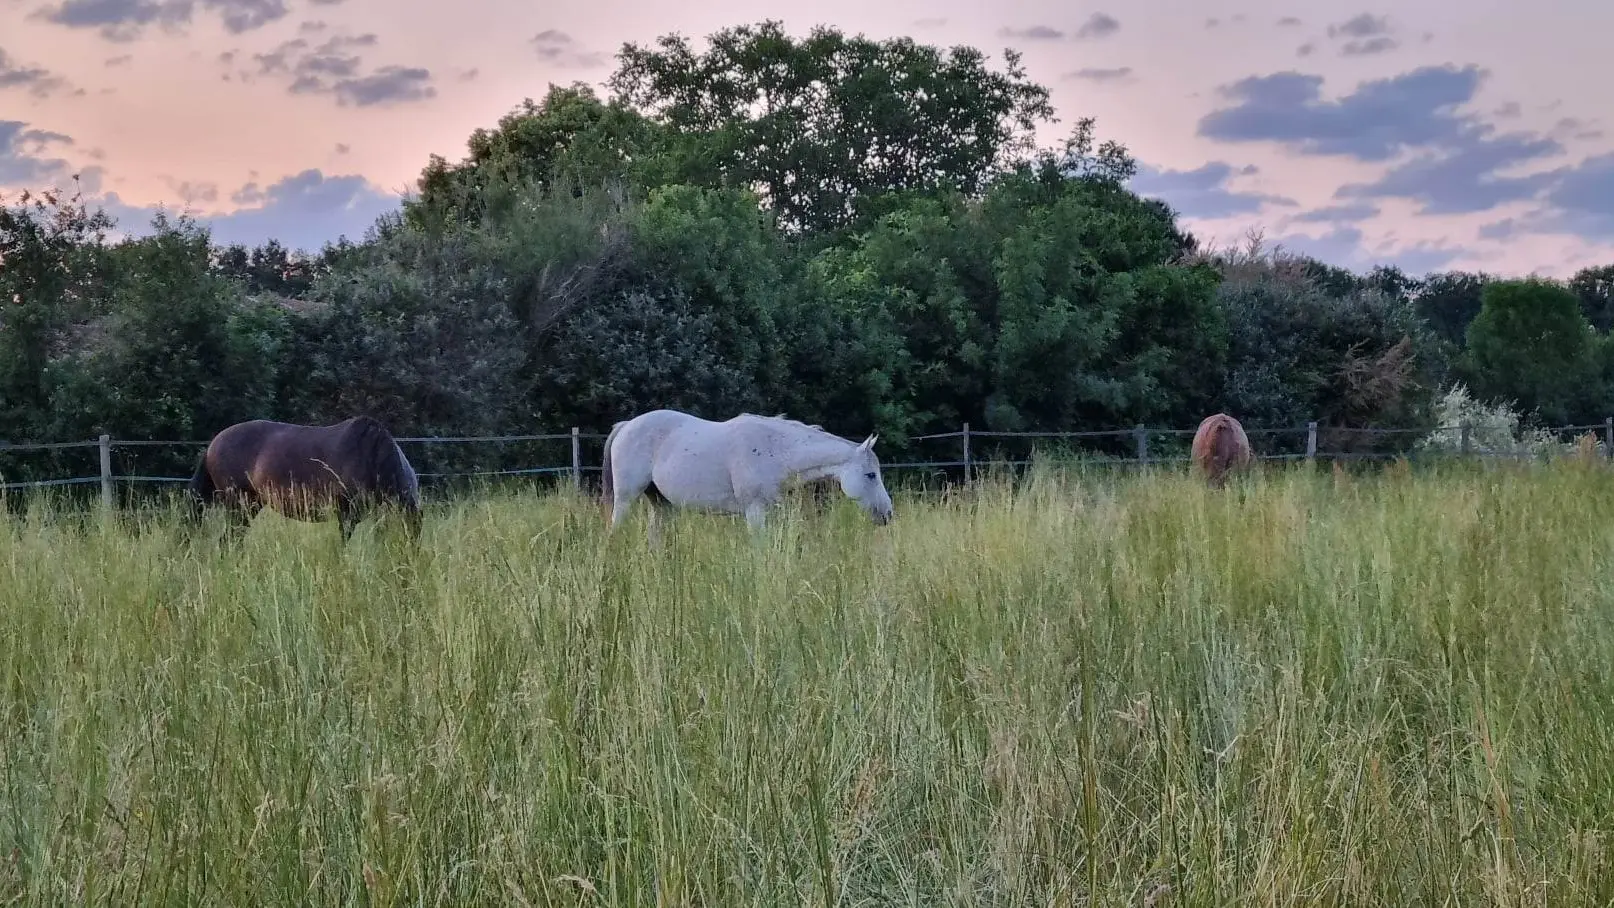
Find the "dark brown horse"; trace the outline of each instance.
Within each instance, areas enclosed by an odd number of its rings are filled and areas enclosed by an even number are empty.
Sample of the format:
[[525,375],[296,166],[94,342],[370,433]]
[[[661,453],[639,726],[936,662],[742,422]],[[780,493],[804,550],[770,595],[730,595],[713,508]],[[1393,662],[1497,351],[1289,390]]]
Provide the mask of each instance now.
[[419,538],[421,515],[418,477],[389,431],[375,419],[361,415],[330,426],[309,426],[261,420],[236,423],[213,436],[189,484],[193,516],[199,519],[208,504],[228,506],[241,529],[266,505],[291,518],[310,521],[326,520],[333,505],[337,514],[344,543],[365,514],[379,505],[396,505],[402,509],[410,539]]
[[1194,436],[1191,448],[1191,458],[1194,464],[1207,478],[1211,488],[1222,488],[1230,472],[1248,468],[1253,460],[1250,444],[1239,421],[1224,413],[1218,413],[1207,417],[1201,422]]

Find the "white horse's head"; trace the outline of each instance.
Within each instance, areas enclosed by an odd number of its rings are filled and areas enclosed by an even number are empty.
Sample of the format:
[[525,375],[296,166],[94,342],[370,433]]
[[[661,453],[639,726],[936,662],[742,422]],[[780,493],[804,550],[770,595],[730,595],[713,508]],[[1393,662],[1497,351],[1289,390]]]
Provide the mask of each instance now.
[[834,473],[844,493],[862,507],[877,525],[885,525],[893,518],[893,507],[891,499],[883,483],[879,461],[873,449],[877,436],[871,435],[857,447],[854,454],[839,466]]

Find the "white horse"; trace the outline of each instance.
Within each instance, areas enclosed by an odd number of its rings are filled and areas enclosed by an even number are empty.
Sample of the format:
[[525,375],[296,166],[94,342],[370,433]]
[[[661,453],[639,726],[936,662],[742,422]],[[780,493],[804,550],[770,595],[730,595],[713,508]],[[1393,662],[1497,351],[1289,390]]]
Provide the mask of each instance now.
[[[878,526],[890,522],[894,512],[873,447],[878,437],[872,435],[859,444],[799,421],[744,413],[719,423],[674,410],[661,408],[615,424],[606,438],[602,464],[604,499],[611,505],[611,527],[622,521],[637,497],[649,490],[671,504],[703,510],[743,514],[753,530],[765,526],[764,511],[778,499],[787,480],[809,482],[834,476],[847,496],[860,504]],[[651,534],[656,535],[656,514],[652,509]]]

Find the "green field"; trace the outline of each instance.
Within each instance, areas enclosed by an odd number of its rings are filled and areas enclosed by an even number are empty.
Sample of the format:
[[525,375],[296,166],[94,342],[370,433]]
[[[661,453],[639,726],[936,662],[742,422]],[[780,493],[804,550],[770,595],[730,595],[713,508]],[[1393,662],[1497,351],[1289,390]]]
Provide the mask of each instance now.
[[343,551],[334,528],[262,517],[235,552],[179,539],[171,521],[106,523],[34,512],[0,515],[0,903],[91,905],[944,905],[1609,904],[1614,889],[1614,471],[1566,463],[1550,467],[1395,471],[1340,479],[1323,470],[1273,471],[1220,495],[1179,474],[1130,477],[1038,475],[1015,489],[995,481],[953,496],[898,496],[896,523],[877,530],[845,501],[816,516],[787,509],[758,541],[737,521],[682,515],[649,550],[640,511],[627,531],[608,538],[598,504],[565,494],[487,494],[433,506],[419,552],[367,523]]

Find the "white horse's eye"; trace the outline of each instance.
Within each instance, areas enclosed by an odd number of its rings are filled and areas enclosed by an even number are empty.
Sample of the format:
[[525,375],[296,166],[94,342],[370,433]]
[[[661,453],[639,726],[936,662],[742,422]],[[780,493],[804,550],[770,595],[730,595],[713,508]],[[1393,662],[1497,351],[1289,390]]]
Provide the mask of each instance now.
[[865,474],[866,479],[871,480],[876,479],[876,473],[872,472],[869,472]]

